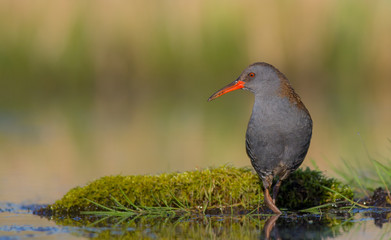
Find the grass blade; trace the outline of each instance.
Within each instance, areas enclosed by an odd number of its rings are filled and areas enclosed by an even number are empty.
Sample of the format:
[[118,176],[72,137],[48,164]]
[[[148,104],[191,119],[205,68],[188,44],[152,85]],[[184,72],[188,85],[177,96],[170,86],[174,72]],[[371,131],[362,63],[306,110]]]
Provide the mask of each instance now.
[[91,203],[106,210],[111,211],[116,211],[113,209],[100,204],[89,199],[86,198],[84,199]]
[[367,206],[360,204],[354,201],[339,193],[335,191],[334,190],[324,186],[320,186],[323,188],[334,193],[335,194],[339,195],[340,196],[352,204],[359,206],[366,209],[368,208]]

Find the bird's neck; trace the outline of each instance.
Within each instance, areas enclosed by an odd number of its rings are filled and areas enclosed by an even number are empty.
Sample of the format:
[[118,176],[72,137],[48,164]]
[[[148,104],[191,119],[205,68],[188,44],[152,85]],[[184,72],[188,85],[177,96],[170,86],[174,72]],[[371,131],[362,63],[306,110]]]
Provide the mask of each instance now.
[[281,106],[281,104],[283,101],[283,99],[277,95],[277,96],[274,94],[270,94],[266,95],[255,95],[253,110],[253,113],[261,113],[265,114],[268,112],[274,111],[276,107]]
[[262,87],[253,92],[255,97],[254,106],[254,110],[258,109],[267,108],[281,100],[280,94],[281,90],[281,86],[280,81],[271,81],[266,84],[262,84]]

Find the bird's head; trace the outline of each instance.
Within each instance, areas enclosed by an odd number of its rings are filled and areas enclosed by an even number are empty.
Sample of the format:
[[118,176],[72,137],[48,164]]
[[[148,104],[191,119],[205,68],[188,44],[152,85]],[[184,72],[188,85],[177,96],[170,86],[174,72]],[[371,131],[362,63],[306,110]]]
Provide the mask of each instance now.
[[261,94],[261,95],[277,93],[278,89],[280,89],[281,81],[282,79],[286,79],[284,75],[277,69],[271,65],[263,62],[257,62],[247,67],[237,79],[231,83],[214,93],[208,100],[209,101],[213,100],[218,97],[227,93],[238,89],[242,89],[250,91],[256,94]]

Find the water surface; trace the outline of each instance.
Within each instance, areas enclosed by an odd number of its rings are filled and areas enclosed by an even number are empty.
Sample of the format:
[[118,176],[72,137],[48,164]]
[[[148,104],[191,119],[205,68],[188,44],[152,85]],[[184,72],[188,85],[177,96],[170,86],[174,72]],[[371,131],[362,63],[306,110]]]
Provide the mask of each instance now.
[[326,214],[297,214],[291,213],[280,216],[254,215],[221,215],[169,217],[106,218],[80,218],[76,217],[46,218],[32,214],[32,210],[37,209],[40,205],[26,205],[7,203],[0,203],[0,239],[76,239],[91,238],[110,239],[114,238],[147,239],[171,238],[188,239],[267,239],[316,239],[391,239],[390,219],[391,215],[390,209],[377,209],[345,211],[332,211]]

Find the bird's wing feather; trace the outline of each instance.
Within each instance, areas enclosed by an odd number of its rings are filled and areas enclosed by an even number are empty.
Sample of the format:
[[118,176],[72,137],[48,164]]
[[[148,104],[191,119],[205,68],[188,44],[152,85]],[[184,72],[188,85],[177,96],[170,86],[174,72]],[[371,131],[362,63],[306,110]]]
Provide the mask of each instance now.
[[252,153],[251,145],[250,141],[248,137],[246,137],[246,151],[248,156],[251,160],[252,161],[256,161],[256,158],[253,152]]

